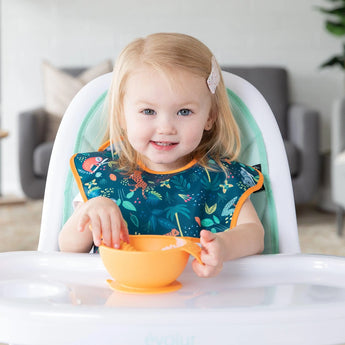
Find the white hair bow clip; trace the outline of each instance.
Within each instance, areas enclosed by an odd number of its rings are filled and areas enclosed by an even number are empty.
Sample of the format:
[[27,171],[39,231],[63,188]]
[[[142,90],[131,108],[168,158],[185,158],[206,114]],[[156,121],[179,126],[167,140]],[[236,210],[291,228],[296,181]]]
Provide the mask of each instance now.
[[212,63],[211,72],[207,80],[207,83],[208,87],[212,94],[214,94],[218,85],[220,80],[220,76],[216,60],[214,56],[212,56]]

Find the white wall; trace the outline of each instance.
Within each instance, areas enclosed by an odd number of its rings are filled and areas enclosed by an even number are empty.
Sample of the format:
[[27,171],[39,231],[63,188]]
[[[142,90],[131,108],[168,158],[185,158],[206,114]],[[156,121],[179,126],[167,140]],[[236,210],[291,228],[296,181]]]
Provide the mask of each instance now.
[[17,113],[43,104],[43,92],[40,67],[42,59],[46,59],[59,66],[95,65],[107,58],[114,58],[127,43],[136,37],[159,31],[175,31],[194,35],[209,46],[221,64],[270,64],[286,66],[290,74],[291,92],[293,101],[302,102],[320,111],[322,118],[322,152],[329,150],[329,121],[332,100],[344,93],[342,72],[338,69],[318,70],[319,63],[341,50],[341,42],[326,33],[323,27],[323,16],[314,9],[315,5],[328,3],[322,0],[260,0],[176,0],[172,1],[152,0],[96,0],[2,0],[2,51],[1,55],[2,109],[2,120],[1,127],[10,131],[10,137],[1,141],[2,149],[1,163],[2,177],[2,192],[20,194],[21,190],[18,171],[17,136]]

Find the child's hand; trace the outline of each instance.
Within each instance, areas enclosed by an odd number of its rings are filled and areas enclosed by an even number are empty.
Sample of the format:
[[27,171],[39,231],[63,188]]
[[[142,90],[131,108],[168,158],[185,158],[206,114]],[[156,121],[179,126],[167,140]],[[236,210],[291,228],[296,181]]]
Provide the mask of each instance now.
[[199,264],[196,260],[193,261],[192,266],[196,274],[200,277],[210,277],[218,275],[222,269],[225,256],[225,250],[226,250],[224,241],[221,237],[216,234],[206,230],[202,230],[200,233],[200,242],[202,246],[201,257],[202,262],[203,261],[204,265]]
[[79,214],[78,231],[82,232],[92,230],[93,241],[96,246],[99,246],[103,240],[104,245],[115,248],[119,248],[120,244],[120,239],[126,242],[129,242],[128,230],[119,208],[115,202],[108,198],[104,197],[97,197],[89,200],[78,209]]

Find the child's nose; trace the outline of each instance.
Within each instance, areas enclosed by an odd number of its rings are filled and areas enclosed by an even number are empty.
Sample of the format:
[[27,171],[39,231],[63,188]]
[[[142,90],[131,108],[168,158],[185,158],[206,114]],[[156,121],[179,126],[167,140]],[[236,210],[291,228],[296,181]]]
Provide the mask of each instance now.
[[173,118],[169,116],[161,116],[159,120],[157,130],[159,134],[170,134],[168,135],[176,134],[177,131],[176,130],[175,122]]

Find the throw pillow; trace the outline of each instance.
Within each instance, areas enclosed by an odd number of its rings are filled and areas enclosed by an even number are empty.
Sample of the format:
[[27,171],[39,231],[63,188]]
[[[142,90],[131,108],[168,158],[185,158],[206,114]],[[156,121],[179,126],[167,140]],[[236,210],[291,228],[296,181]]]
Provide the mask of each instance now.
[[48,114],[46,124],[46,141],[54,141],[59,126],[63,116],[68,106],[77,92],[86,84],[90,81],[101,75],[112,71],[112,64],[110,60],[106,60],[98,65],[85,70],[77,76],[73,76],[67,72],[60,69],[45,61],[42,64],[43,79],[45,100],[45,109]]

